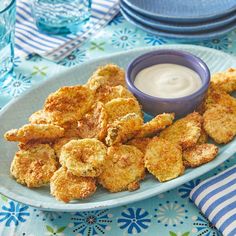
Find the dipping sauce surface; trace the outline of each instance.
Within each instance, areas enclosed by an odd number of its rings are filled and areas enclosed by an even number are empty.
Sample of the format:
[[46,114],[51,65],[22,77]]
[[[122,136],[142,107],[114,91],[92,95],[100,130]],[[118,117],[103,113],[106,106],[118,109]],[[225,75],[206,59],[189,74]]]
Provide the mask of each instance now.
[[144,93],[153,96],[161,98],[177,98],[185,96],[192,94],[201,88],[202,84],[201,78],[196,72],[189,68],[184,66],[173,64],[157,64],[159,65],[154,65],[146,68],[140,71],[136,76],[134,83],[135,86]]

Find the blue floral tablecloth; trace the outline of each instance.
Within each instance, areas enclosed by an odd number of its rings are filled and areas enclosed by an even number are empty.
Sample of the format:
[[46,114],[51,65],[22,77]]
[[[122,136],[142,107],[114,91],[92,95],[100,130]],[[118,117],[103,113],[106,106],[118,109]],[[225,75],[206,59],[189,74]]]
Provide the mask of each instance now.
[[[0,196],[0,236],[41,236],[45,235],[56,236],[70,236],[74,235],[79,236],[93,236],[97,235],[112,236],[132,235],[163,236],[218,236],[220,234],[199,211],[189,199],[189,194],[192,188],[198,184],[201,180],[214,175],[236,163],[236,155],[217,168],[208,173],[177,188],[147,200],[124,206],[117,208],[98,211],[68,213],[44,212],[28,206],[20,204],[3,196]],[[56,72],[78,65],[92,58],[101,57],[108,54],[138,47],[177,43],[176,41],[155,36],[139,29],[130,24],[119,14],[111,23],[98,34],[90,39],[88,42],[68,56],[62,61],[56,64],[45,60],[39,57],[33,57],[26,60],[16,56],[14,61],[16,69],[16,79],[0,84],[0,109],[5,105],[13,98],[21,94],[32,86],[49,78]],[[225,52],[236,55],[236,30],[223,37],[198,43],[198,44],[224,51]]]

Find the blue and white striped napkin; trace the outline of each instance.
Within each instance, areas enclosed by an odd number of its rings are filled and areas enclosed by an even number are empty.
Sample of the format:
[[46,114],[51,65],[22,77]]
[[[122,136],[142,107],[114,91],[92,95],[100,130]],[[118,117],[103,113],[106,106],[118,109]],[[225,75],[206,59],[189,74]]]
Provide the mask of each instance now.
[[15,40],[16,54],[19,54],[25,56],[33,54],[37,54],[41,56],[50,60],[57,61],[61,60],[68,55],[75,49],[77,48],[92,35],[98,32],[103,27],[111,21],[115,15],[119,12],[119,0],[92,0],[92,17],[82,30],[77,33],[77,35],[70,34],[66,36],[50,36],[40,33],[35,25],[34,20],[31,14],[30,4],[30,0],[17,0],[17,6],[16,27]]
[[193,189],[190,194],[190,198],[193,200],[196,205],[215,227],[225,236],[236,236],[236,164],[234,166],[221,173],[202,182]]

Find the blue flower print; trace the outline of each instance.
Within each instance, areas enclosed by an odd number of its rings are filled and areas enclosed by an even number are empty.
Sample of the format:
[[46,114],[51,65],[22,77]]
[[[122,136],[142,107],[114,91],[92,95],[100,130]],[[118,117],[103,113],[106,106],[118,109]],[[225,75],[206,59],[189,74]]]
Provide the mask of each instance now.
[[111,41],[112,41],[112,45],[117,48],[127,49],[131,49],[132,48],[138,43],[138,39],[139,35],[138,35],[136,30],[129,29],[127,28],[123,28],[125,29],[121,29],[117,30],[113,33]]
[[84,235],[88,236],[92,236],[105,234],[105,232],[111,230],[110,223],[112,223],[112,219],[113,215],[109,213],[108,214],[108,210],[103,210],[101,211],[80,212],[75,213],[74,217],[71,218],[72,222],[73,220],[73,225],[69,225],[69,227],[74,227],[73,232],[74,233],[78,233],[75,235],[80,236]]
[[50,221],[52,222],[62,218],[63,213],[61,212],[54,212],[42,211],[35,209],[33,211],[36,215],[37,218],[42,219],[42,221]]
[[151,217],[150,217],[148,212],[145,210],[141,208],[127,208],[129,209],[125,209],[121,214],[122,217],[118,218],[117,222],[120,229],[126,229],[128,234],[134,234],[141,233],[142,231],[147,229],[151,223]]
[[194,234],[195,232],[197,236],[221,236],[221,235],[218,231],[215,226],[211,224],[205,216],[200,212],[200,216],[193,216],[192,219],[194,221],[193,225],[194,227],[192,231]]
[[155,208],[156,214],[153,216],[157,219],[157,223],[160,224],[164,224],[165,227],[169,227],[171,226],[175,227],[184,223],[185,219],[188,219],[187,212],[189,211],[185,209],[185,205],[183,204],[179,205],[178,201],[170,202],[171,201],[166,201],[164,204],[160,203],[156,209]]
[[200,183],[200,179],[195,179],[197,180],[192,180],[187,183],[183,184],[178,190],[179,194],[180,194],[181,198],[188,198],[192,189]]
[[1,91],[2,89],[2,93],[6,93],[13,97],[15,97],[22,93],[23,92],[27,89],[30,88],[31,84],[31,77],[28,77],[22,74],[19,74],[12,77],[9,77],[5,80],[1,86],[2,86]]
[[113,20],[109,22],[109,25],[117,25],[121,24],[124,20],[124,17],[119,13]]
[[74,51],[64,59],[60,62],[59,63],[59,64],[70,67],[81,63],[85,61],[86,59],[86,54],[85,50],[76,49],[75,51]]
[[21,205],[21,204],[10,201],[9,204],[9,208],[5,206],[2,206],[2,210],[0,212],[0,222],[5,222],[5,226],[8,227],[10,227],[12,223],[18,226],[19,222],[25,222],[26,220],[25,218],[30,215],[30,213],[26,211],[29,207],[27,206]]
[[201,45],[212,48],[219,50],[226,50],[232,46],[232,42],[231,38],[226,37],[228,36],[223,36],[225,37],[210,39],[212,40],[203,41],[203,43],[201,43]]
[[144,38],[145,42],[149,45],[153,45],[152,46],[165,44],[166,42],[165,40],[155,35],[151,34],[147,34]]

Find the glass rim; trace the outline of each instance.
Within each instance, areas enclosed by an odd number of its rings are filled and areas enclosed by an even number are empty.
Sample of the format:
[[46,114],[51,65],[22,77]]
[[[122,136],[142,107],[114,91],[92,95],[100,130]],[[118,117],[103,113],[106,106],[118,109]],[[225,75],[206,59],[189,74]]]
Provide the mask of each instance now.
[[17,1],[15,0],[11,0],[10,4],[5,8],[2,10],[0,10],[0,14],[5,12],[6,11],[10,8],[11,8],[11,6]]

